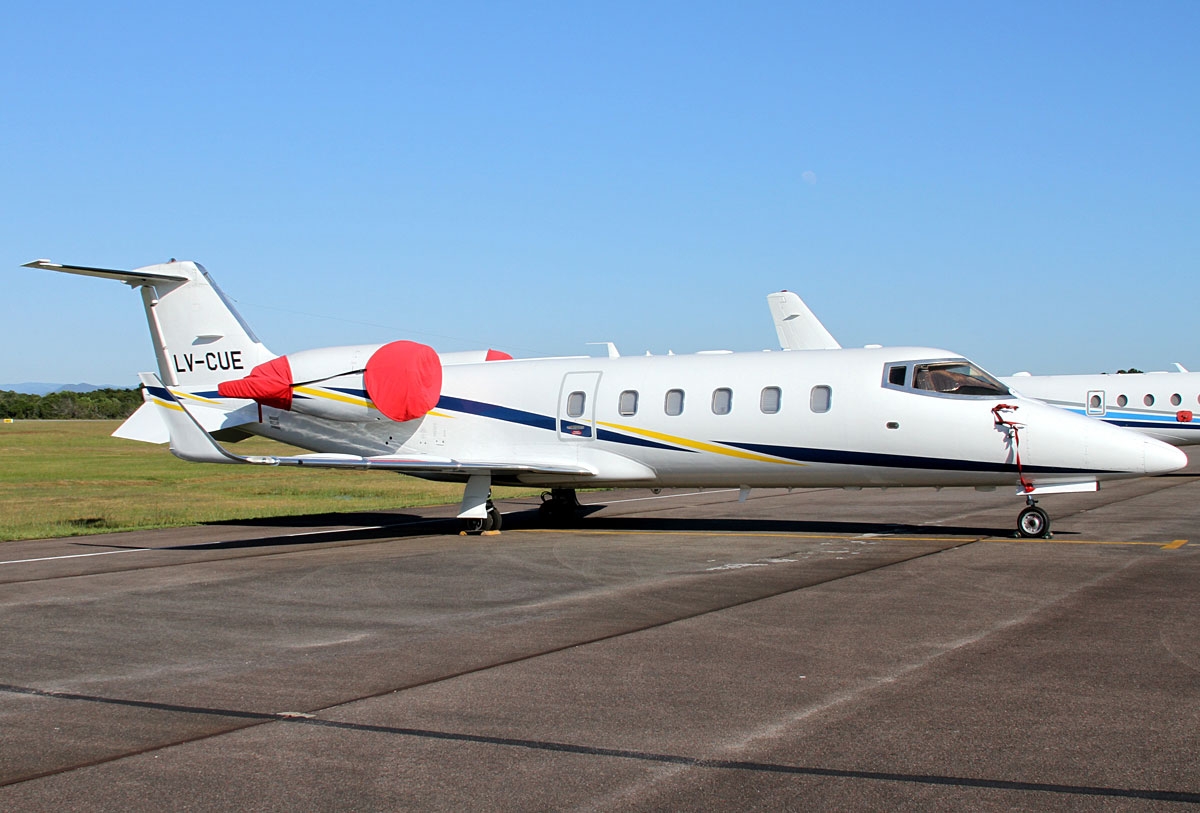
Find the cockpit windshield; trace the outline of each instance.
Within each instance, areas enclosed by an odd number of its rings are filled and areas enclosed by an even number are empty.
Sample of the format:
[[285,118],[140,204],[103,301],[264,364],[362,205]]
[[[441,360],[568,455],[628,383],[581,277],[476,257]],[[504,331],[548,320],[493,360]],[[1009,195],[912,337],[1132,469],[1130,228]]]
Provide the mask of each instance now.
[[921,363],[914,365],[913,384],[915,388],[946,394],[988,396],[1005,396],[1009,394],[1009,389],[990,375],[970,362],[964,361]]
[[902,388],[906,383],[913,389],[946,395],[1003,397],[1011,394],[1007,387],[978,366],[964,359],[953,359],[922,362],[897,362],[886,366],[884,383],[891,387]]

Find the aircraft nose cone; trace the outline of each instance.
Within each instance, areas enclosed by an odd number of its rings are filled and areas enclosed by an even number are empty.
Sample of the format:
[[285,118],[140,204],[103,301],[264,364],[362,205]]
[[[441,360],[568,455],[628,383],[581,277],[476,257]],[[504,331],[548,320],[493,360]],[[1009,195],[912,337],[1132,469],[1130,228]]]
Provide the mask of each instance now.
[[1180,469],[1187,465],[1189,461],[1185,453],[1178,448],[1157,440],[1146,438],[1144,442],[1143,449],[1144,467],[1145,473],[1149,475],[1166,473]]

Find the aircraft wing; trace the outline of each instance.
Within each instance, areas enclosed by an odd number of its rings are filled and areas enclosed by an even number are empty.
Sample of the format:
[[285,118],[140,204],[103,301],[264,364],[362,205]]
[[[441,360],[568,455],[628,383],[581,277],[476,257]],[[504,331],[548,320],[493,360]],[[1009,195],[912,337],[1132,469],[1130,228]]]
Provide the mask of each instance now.
[[[157,444],[169,443],[170,434],[161,410],[149,388],[143,388],[144,403],[113,433],[113,437]],[[251,404],[233,410],[205,404],[206,399],[186,393],[174,392],[170,395],[178,400],[181,395],[190,401],[189,414],[209,433],[235,429],[239,426],[258,421],[257,405]]]
[[777,333],[781,348],[785,350],[799,350],[840,349],[841,346],[797,294],[786,290],[769,294],[767,298]]
[[143,372],[141,379],[152,394],[153,401],[169,431],[171,452],[182,459],[195,462],[250,464],[277,466],[303,466],[321,468],[341,468],[387,470],[415,474],[445,474],[464,475],[529,473],[571,475],[595,475],[596,471],[586,466],[548,461],[542,462],[529,461],[518,463],[507,461],[466,460],[417,454],[369,456],[318,453],[293,456],[245,456],[233,454],[217,443],[192,414],[161,382],[157,375]]

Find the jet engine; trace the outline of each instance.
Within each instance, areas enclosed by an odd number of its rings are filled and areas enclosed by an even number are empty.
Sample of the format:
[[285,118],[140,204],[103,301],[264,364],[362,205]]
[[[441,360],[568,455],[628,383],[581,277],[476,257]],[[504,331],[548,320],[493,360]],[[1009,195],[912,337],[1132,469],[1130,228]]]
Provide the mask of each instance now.
[[222,397],[251,399],[261,405],[334,420],[361,422],[385,417],[401,422],[420,418],[437,405],[442,383],[442,364],[437,353],[428,345],[407,341],[396,341],[388,344],[322,348],[281,356],[257,366],[244,378],[220,383],[217,390]]

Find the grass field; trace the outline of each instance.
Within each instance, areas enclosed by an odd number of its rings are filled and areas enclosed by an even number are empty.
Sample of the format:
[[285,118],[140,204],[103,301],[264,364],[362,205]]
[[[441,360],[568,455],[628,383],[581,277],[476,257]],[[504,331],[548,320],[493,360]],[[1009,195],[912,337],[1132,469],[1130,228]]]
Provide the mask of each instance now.
[[[120,421],[21,421],[0,424],[0,542],[195,524],[212,521],[333,512],[348,512],[460,502],[463,485],[429,482],[393,473],[184,463],[169,453],[167,447],[109,437]],[[238,454],[292,454],[298,451],[258,437],[232,447]],[[496,488],[496,497],[538,493],[539,489]]]

